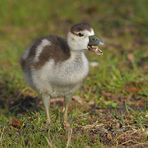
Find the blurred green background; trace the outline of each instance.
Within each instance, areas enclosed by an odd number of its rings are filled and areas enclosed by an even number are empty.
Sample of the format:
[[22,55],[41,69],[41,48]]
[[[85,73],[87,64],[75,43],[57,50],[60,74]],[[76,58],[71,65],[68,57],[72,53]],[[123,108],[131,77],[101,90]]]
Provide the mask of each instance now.
[[[147,57],[147,37],[148,31],[147,27],[148,19],[147,10],[148,4],[147,0],[129,0],[94,0],[90,1],[86,0],[77,1],[61,0],[62,1],[54,0],[44,0],[42,1],[38,0],[34,1],[24,0],[19,1],[17,0],[0,0],[0,12],[1,16],[0,23],[0,55],[1,71],[7,68],[13,70],[18,64],[17,60],[20,55],[25,48],[31,43],[32,39],[42,36],[50,34],[54,34],[65,35],[71,25],[78,22],[85,21],[89,22],[93,26],[95,30],[97,35],[104,39],[106,44],[105,53],[109,54],[114,56],[115,52],[119,53],[123,52],[121,59],[118,64],[123,61],[123,56],[129,52],[135,55],[134,60],[135,64],[140,63],[141,58]],[[144,67],[139,66],[140,69]]]
[[[118,106],[123,106],[124,102],[122,99],[126,100],[126,105],[136,107],[136,110],[132,112],[133,114],[132,118],[135,122],[131,123],[131,127],[133,124],[138,128],[148,129],[144,126],[147,121],[145,117],[148,111],[140,112],[139,108],[147,109],[148,95],[148,24],[148,0],[74,0],[76,1],[68,0],[1,0],[0,3],[0,105],[1,109],[0,118],[0,125],[7,130],[1,130],[4,136],[0,140],[2,147],[14,146],[13,140],[15,140],[20,137],[12,137],[8,136],[15,129],[9,129],[9,124],[11,117],[15,115],[15,111],[9,114],[11,103],[23,99],[20,94],[27,95],[34,95],[34,91],[30,90],[25,91],[29,87],[24,83],[22,72],[19,63],[19,58],[23,52],[34,39],[50,34],[56,34],[64,37],[71,26],[76,23],[84,21],[89,22],[94,29],[97,35],[105,41],[105,45],[102,49],[105,55],[98,57],[92,53],[88,53],[89,60],[98,62],[99,66],[90,69],[90,73],[82,88],[78,93],[84,100],[89,102],[91,100],[95,102],[95,105],[107,110],[109,108],[118,108]],[[98,146],[98,142],[94,143],[88,140],[90,135],[85,138],[79,135],[73,146],[77,147],[81,145],[83,147],[87,145],[92,146]],[[41,141],[41,146],[47,146],[44,138],[38,133],[31,142],[36,146],[39,146],[35,139],[43,140],[43,144]],[[25,146],[24,139],[28,129],[24,129],[21,136],[21,142],[15,142],[21,146]],[[36,126],[38,129],[45,119],[44,115],[41,110],[41,119],[38,124],[30,123],[30,126]],[[83,110],[80,109],[70,115],[77,120],[76,115],[83,114]],[[17,117],[25,122],[29,115],[25,115],[25,117]],[[74,120],[79,125],[84,124],[82,121]],[[58,141],[56,145],[65,145]],[[34,114],[30,116],[37,117]],[[137,119],[137,113],[140,118]],[[84,132],[82,136],[87,135]],[[17,110],[17,106],[13,107]],[[42,133],[47,135],[50,133]],[[55,135],[56,139],[59,135]],[[81,137],[82,141],[78,140]],[[137,104],[137,97],[139,101]],[[87,121],[85,124],[91,122]],[[97,115],[94,117],[98,118]]]

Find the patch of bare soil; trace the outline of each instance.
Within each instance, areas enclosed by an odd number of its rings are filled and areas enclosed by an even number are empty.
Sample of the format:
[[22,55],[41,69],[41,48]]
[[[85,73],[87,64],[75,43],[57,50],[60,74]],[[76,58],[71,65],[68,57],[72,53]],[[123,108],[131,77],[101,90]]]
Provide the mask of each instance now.
[[[90,113],[88,117],[89,123],[90,124],[83,125],[78,127],[74,129],[74,134],[79,134],[77,133],[84,134],[89,135],[89,136],[91,143],[96,143],[98,140],[105,145],[111,147],[143,147],[147,147],[148,145],[145,141],[148,141],[148,127],[146,123],[145,123],[141,129],[135,122],[133,115],[132,115],[129,113],[117,110],[107,109],[96,109],[94,113],[94,109],[90,108],[90,109],[86,111]],[[77,121],[78,125],[81,125],[81,119],[80,117]],[[93,109],[93,115],[92,113],[91,109],[92,111]]]

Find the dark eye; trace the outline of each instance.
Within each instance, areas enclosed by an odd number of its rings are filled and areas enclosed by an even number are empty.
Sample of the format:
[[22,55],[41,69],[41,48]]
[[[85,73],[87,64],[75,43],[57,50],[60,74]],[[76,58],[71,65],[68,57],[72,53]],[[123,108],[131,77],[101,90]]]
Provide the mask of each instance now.
[[84,36],[83,34],[79,32],[78,35],[79,36],[81,37]]

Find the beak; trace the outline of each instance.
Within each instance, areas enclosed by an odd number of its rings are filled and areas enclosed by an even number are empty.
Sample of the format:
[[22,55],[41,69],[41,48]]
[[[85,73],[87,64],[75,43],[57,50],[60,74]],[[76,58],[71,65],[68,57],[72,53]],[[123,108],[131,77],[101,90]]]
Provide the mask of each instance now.
[[103,53],[99,48],[98,46],[100,45],[104,45],[104,42],[99,39],[94,35],[93,36],[89,36],[89,40],[88,47],[89,50],[94,52],[98,55],[102,55]]
[[99,39],[94,35],[93,36],[89,36],[89,44],[87,44],[93,46],[104,45],[104,42]]

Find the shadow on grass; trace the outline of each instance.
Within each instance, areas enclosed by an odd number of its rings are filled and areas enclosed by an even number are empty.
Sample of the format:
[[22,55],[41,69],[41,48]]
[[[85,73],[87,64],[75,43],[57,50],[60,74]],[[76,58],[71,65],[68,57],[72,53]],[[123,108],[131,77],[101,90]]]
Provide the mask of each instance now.
[[40,111],[38,110],[41,109],[41,104],[39,98],[30,96],[19,95],[21,96],[16,100],[11,100],[8,104],[9,108],[9,112],[14,114],[18,114],[28,112]]
[[40,98],[29,95],[26,95],[21,92],[21,91],[14,88],[10,88],[9,83],[9,82],[5,81],[7,82],[2,81],[4,82],[0,82],[0,110],[5,110],[5,111],[10,113],[11,114],[19,114],[27,112],[38,111],[40,108],[41,110],[41,100]]
[[[42,102],[41,98],[35,96],[31,96],[31,94],[28,95],[28,92],[27,94],[22,92],[18,89],[9,85],[12,83],[9,81],[5,80],[1,82],[0,83],[0,110],[3,109],[7,111],[5,112],[10,112],[10,114],[19,114],[27,112],[31,112],[38,111],[40,110],[42,106]],[[101,94],[101,95],[104,99],[103,100],[103,104],[105,104],[105,107],[100,104],[94,102],[94,104],[92,108],[91,105],[87,104],[89,105],[89,112],[93,112],[96,109],[102,109],[106,110],[107,109],[113,110],[115,109],[119,111],[117,112],[125,112],[128,110],[126,109],[139,110],[148,110],[148,100],[143,97],[136,95],[133,94],[128,96],[124,96],[123,94],[115,94],[108,92],[103,91]],[[112,103],[109,103],[110,104],[106,106],[110,101],[110,100],[114,102],[118,106],[114,107],[116,108],[112,107]],[[132,89],[134,89],[134,91],[139,91],[137,88],[133,87],[129,88]],[[60,106],[62,105],[61,102],[58,102]],[[54,102],[53,105],[55,105]]]

